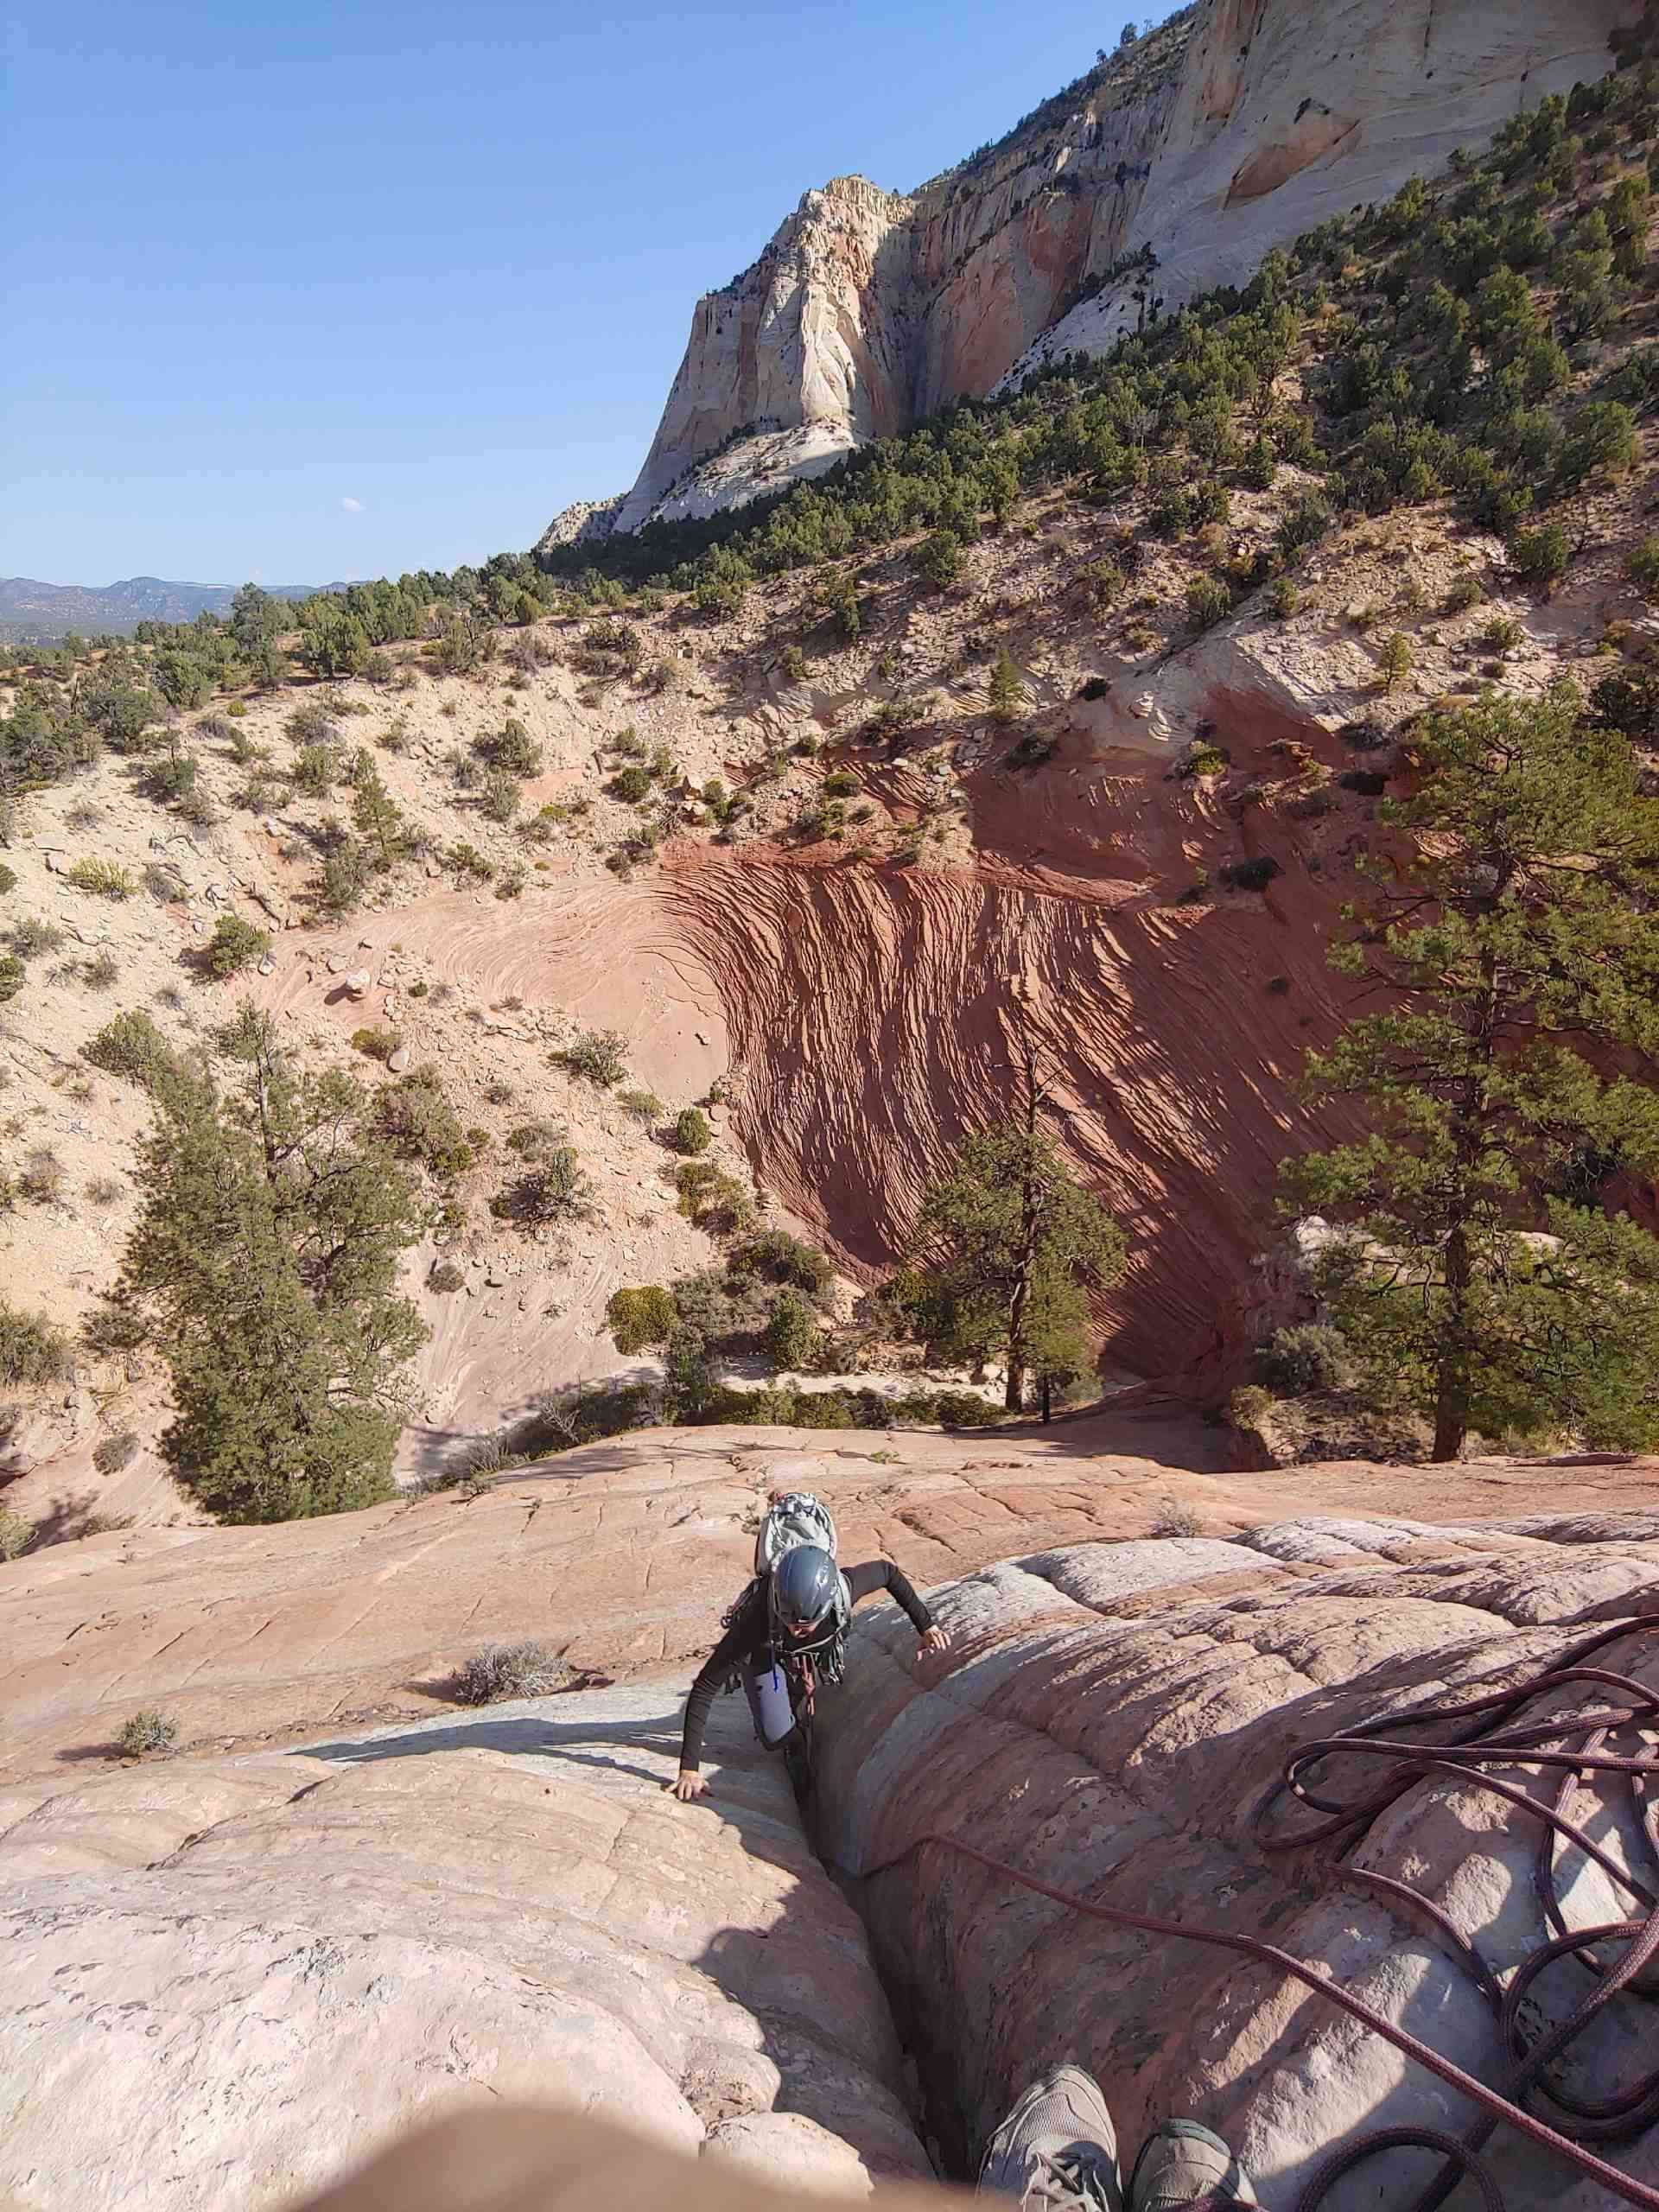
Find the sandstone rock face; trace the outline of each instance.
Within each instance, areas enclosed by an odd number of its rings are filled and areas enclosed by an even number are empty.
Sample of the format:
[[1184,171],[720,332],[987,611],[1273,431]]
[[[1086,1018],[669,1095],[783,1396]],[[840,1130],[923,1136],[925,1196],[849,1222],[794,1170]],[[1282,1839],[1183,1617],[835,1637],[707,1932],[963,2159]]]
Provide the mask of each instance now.
[[[1648,1624],[1611,1644],[1595,1662],[1659,1690],[1659,1517],[1555,1514],[1481,1529],[1361,1518],[1290,1520],[1236,1538],[1062,1547],[1004,1561],[930,1594],[957,1643],[918,1680],[899,1629],[883,1619],[858,1641],[821,1773],[827,1851],[851,1872],[880,1869],[927,1830],[962,1835],[984,1853],[1092,1900],[1267,1939],[1312,1965],[1490,2084],[1506,2072],[1491,2012],[1449,1944],[1406,1907],[1353,1881],[1321,1850],[1265,1853],[1251,1824],[1294,1745],[1408,1707],[1514,1687],[1600,1627],[1645,1613]],[[1033,2072],[1063,2058],[1079,2059],[1103,2080],[1129,2152],[1160,2117],[1189,2115],[1223,2131],[1251,2168],[1267,2206],[1288,2208],[1324,2156],[1362,2132],[1396,2124],[1461,2132],[1478,2116],[1457,2094],[1276,1967],[1100,1924],[935,1845],[864,1882],[863,1908],[933,2094],[932,2119],[968,2160]],[[1501,1978],[1551,1936],[1533,1879],[1540,1827],[1491,1791],[1435,1776],[1411,1785],[1353,1846],[1353,1865],[1405,1883],[1442,1910]],[[1652,1994],[1617,1997],[1569,2073],[1571,2086],[1605,2096],[1652,2065]],[[1621,1783],[1574,1806],[1617,1866],[1651,1889],[1659,1866]],[[1557,1855],[1565,1923],[1580,1928],[1645,1911],[1635,1895],[1567,1846]],[[1511,2209],[1555,2202],[1570,2177],[1521,2138],[1501,2131],[1490,2152]],[[1417,2152],[1366,2171],[1367,2201],[1407,2199],[1432,2168]],[[1543,2022],[1566,2017],[1587,1986],[1578,1969],[1535,1985]],[[1594,1708],[1601,1691],[1573,1684],[1512,1724]],[[1611,2155],[1650,2183],[1659,2174],[1659,2128]],[[1352,1761],[1327,1777],[1340,1796],[1361,1789]],[[1586,2206],[1613,2200],[1583,2182],[1567,2201]],[[1531,1794],[1548,1802],[1556,1782],[1533,1777]],[[1318,1817],[1293,1807],[1293,1830]]]
[[[1181,82],[1123,245],[1129,252],[1149,245],[1159,257],[1155,289],[1173,308],[1210,285],[1244,282],[1269,248],[1360,204],[1389,199],[1409,176],[1439,169],[1455,147],[1482,148],[1510,116],[1610,67],[1608,36],[1637,13],[1618,0],[1526,0],[1497,7],[1479,0],[1421,0],[1395,7],[1371,0],[1215,0],[1196,22]],[[1070,351],[1103,349],[1131,323],[1135,310],[1120,283],[1063,316],[1015,372]]]
[[906,221],[912,203],[854,175],[808,193],[753,268],[698,303],[685,355],[641,474],[617,514],[614,529],[630,531],[648,519],[679,478],[736,434],[791,429],[806,423],[831,423],[854,441],[899,429],[909,421],[909,332],[912,315]]
[[[849,1557],[890,1548],[925,1586],[956,1643],[918,1666],[914,1634],[887,1600],[859,1610],[845,1688],[826,1705],[823,1842],[856,1872],[935,1826],[1090,1894],[1266,1930],[1490,2077],[1490,2024],[1434,1945],[1308,1857],[1264,1864],[1246,1819],[1291,1744],[1416,1698],[1529,1672],[1591,1624],[1652,1606],[1659,1561],[1655,1467],[1326,1468],[1256,1483],[1040,1441],[713,1431],[613,1440],[462,1502],[447,1497],[273,1529],[142,1531],[65,1545],[0,1568],[12,1667],[0,1804],[1,2189],[41,2211],[261,2207],[319,2184],[421,2115],[518,2096],[569,2103],[804,2190],[853,2192],[929,2171],[878,1962],[903,2000],[949,2155],[967,2156],[1033,2068],[1066,2054],[1101,2072],[1129,2141],[1150,2113],[1188,2112],[1230,2129],[1281,2209],[1311,2162],[1354,2128],[1402,2115],[1458,2121],[1446,2100],[1276,1976],[1116,1936],[934,1853],[864,1884],[878,1951],[804,1836],[777,1764],[757,1751],[741,1698],[715,1704],[703,1802],[669,1799],[687,1670],[664,1660],[706,1643],[747,1564],[754,1508],[772,1488],[809,1484],[831,1498]],[[1363,1863],[1410,1875],[1504,1968],[1535,1938],[1531,1833],[1484,1793],[1424,1783],[1371,1834]],[[602,1648],[649,1681],[476,1709],[446,1707],[435,1673],[485,1630],[549,1635],[580,1669]],[[194,1753],[99,1771],[97,1729],[141,1702],[175,1712]],[[1610,2021],[1599,2078],[1615,2084],[1650,2018],[1634,1997]],[[1561,1885],[1574,1923],[1609,1916],[1610,1882],[1572,1862]],[[1159,1492],[1193,1503],[1205,1535],[1146,1538]],[[1614,1804],[1595,1834],[1618,1863],[1637,1864],[1635,1816]],[[1659,1688],[1653,1636],[1613,1646],[1605,1661]],[[1545,2201],[1536,2162],[1505,2173],[1515,2212]],[[1512,1518],[1430,1524],[1485,1498]],[[1366,1512],[1385,1479],[1392,1518]],[[1631,2160],[1656,2172],[1651,2132]]]
[[516,2095],[602,2113],[674,2145],[858,2195],[876,2177],[924,2177],[929,2164],[904,2103],[899,2046],[856,1918],[807,1847],[784,1777],[728,1703],[711,1741],[716,1798],[683,1807],[664,1794],[677,1760],[679,1681],[644,1692],[612,1691],[504,1707],[420,1728],[328,1740],[299,1755],[143,1767],[55,1792],[21,1817],[0,1808],[0,1883],[8,1972],[0,2006],[0,2077],[7,2083],[0,2183],[41,2209],[260,2206],[330,2177],[419,2114]]
[[291,1745],[319,1732],[454,1713],[450,1682],[459,1662],[488,1640],[543,1639],[585,1683],[661,1676],[709,1649],[722,1611],[750,1572],[754,1524],[772,1490],[807,1487],[831,1503],[846,1557],[893,1556],[920,1586],[953,1579],[1018,1550],[1142,1536],[1176,1510],[1220,1538],[1284,1518],[1291,1506],[1347,1516],[1374,1507],[1381,1480],[1393,1510],[1440,1521],[1537,1513],[1571,1492],[1588,1510],[1637,1512],[1652,1508],[1659,1462],[1627,1460],[1586,1465],[1489,1461],[1452,1470],[1336,1465],[1262,1478],[1191,1472],[1226,1465],[1226,1432],[1152,1406],[1010,1436],[806,1432],[757,1428],[652,1431],[613,1439],[502,1477],[480,1496],[446,1492],[355,1513],[267,1528],[143,1527],[85,1537],[0,1564],[8,1671],[0,1719],[0,1786],[43,1795],[116,1760],[115,1735],[135,1709],[158,1707],[176,1722],[180,1751],[199,1758]]
[[[900,430],[954,397],[981,395],[1054,354],[1108,346],[1138,311],[1114,266],[1145,245],[1158,256],[1156,290],[1172,308],[1206,286],[1243,279],[1269,247],[1440,165],[1454,146],[1481,147],[1512,113],[1611,66],[1607,35],[1640,13],[1637,0],[1201,0],[1200,7],[1092,71],[1000,143],[906,197],[849,176],[807,194],[754,264],[696,306],[686,353],[639,479],[610,519],[582,511],[582,534],[741,504],[798,474],[814,474],[861,440]],[[723,448],[725,467],[685,499],[692,472]],[[779,439],[809,433],[791,454]]]

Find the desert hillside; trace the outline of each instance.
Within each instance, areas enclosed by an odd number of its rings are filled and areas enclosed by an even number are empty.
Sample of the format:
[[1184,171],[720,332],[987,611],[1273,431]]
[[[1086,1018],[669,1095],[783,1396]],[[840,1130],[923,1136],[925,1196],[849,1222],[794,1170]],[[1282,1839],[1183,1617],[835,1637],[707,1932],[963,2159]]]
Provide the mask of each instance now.
[[[999,1390],[995,1357],[942,1358],[889,1295],[929,1190],[1032,1071],[1046,1128],[1125,1255],[1088,1278],[1090,1337],[1072,1394],[1149,1385],[1233,1427],[1233,1461],[1423,1453],[1421,1424],[1354,1403],[1348,1366],[1327,1347],[1263,1378],[1256,1355],[1282,1329],[1327,1330],[1305,1229],[1287,1242],[1281,1164],[1371,1131],[1376,1102],[1306,1076],[1366,1001],[1332,959],[1355,946],[1353,908],[1441,849],[1405,826],[1433,791],[1427,753],[1493,714],[1577,718],[1628,783],[1637,840],[1655,779],[1651,203],[1655,100],[1640,35],[1613,25],[1605,73],[1522,106],[1481,160],[1458,148],[1389,199],[1274,246],[1247,285],[1160,303],[1109,351],[1037,365],[1019,391],[950,410],[779,501],[304,601],[297,616],[251,587],[228,615],[10,659],[4,880],[4,1217],[15,1319],[5,1358],[9,1547],[196,1511],[163,1473],[182,1338],[158,1319],[158,1067],[203,1082],[233,1115],[280,1065],[321,1135],[340,1098],[399,1212],[373,1295],[407,1358],[369,1393],[402,1483],[439,1482],[690,1399],[675,1361],[696,1336],[764,1420],[976,1419]],[[1526,1229],[1570,1199],[1635,1237],[1656,1218],[1648,1144],[1613,1087],[1619,1129],[1551,1136]],[[1494,1398],[1482,1446],[1643,1440],[1570,1389],[1547,1439],[1533,1410]],[[1603,993],[1604,1065],[1648,1069],[1653,1041]],[[1107,67],[1186,66],[1213,10]],[[1349,1397],[1274,1424],[1259,1384]],[[1608,859],[1624,899],[1650,854]],[[266,1198],[287,1205],[266,1128]]]

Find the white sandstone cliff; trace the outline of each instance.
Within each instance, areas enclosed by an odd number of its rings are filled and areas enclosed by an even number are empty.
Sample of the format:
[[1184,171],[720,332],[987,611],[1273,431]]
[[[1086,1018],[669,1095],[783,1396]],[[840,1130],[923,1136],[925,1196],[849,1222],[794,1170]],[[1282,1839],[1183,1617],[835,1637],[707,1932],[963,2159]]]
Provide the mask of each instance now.
[[[1642,0],[1199,0],[1199,5],[1100,65],[994,146],[906,197],[850,175],[807,194],[753,267],[697,303],[687,349],[644,468],[619,507],[582,517],[583,537],[719,512],[823,471],[867,439],[902,431],[953,398],[985,394],[1062,353],[1108,346],[1137,311],[1128,278],[1109,272],[1144,246],[1158,257],[1154,289],[1167,306],[1249,274],[1268,249],[1351,207],[1390,196],[1410,175],[1435,170],[1454,147],[1483,148],[1509,116],[1612,67],[1609,35],[1639,16]],[[544,547],[575,534],[556,523]]]

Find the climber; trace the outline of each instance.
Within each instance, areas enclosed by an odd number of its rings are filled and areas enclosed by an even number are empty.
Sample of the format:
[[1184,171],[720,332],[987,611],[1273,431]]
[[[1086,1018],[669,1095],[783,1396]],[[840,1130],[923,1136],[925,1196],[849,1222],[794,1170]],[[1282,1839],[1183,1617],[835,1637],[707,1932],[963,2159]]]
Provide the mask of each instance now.
[[758,1738],[766,1747],[782,1751],[798,1795],[806,1781],[804,1719],[810,1729],[816,1682],[841,1681],[850,1608],[862,1599],[884,1589],[902,1606],[920,1636],[919,1651],[944,1651],[949,1641],[900,1569],[883,1560],[841,1571],[830,1550],[817,1544],[798,1544],[757,1573],[723,1617],[724,1634],[702,1667],[687,1697],[679,1773],[671,1788],[677,1797],[688,1802],[707,1790],[698,1766],[708,1713],[716,1692],[741,1681],[749,1700]]
[[1105,2100],[1093,2078],[1077,2066],[1063,2064],[1027,2088],[990,2139],[979,2175],[979,2192],[1011,2197],[1027,2212],[1173,2212],[1176,2207],[1203,2208],[1203,2212],[1227,2212],[1259,2204],[1250,2177],[1221,2137],[1192,2120],[1166,2120],[1146,2139],[1125,2187],[1118,2162],[1116,2133]]

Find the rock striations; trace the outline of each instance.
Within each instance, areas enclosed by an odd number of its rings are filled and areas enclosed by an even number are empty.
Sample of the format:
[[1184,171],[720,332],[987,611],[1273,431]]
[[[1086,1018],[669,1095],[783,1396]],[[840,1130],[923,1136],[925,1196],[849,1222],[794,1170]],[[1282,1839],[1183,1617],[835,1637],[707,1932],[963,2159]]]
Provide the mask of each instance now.
[[[1597,1625],[1649,1607],[1659,1560],[1652,1465],[1390,1471],[1390,1512],[1532,1514],[1569,1483],[1580,1509],[1482,1526],[1366,1517],[1380,1471],[1357,1465],[1219,1481],[1089,1448],[1080,1424],[1044,1440],[902,1439],[903,1465],[875,1439],[713,1430],[622,1438],[505,1478],[489,1491],[282,1527],[109,1534],[0,1566],[11,1643],[1,1793],[0,2188],[37,2212],[251,2212],[320,2183],[423,2113],[528,2096],[620,2117],[663,2140],[812,2190],[926,2175],[925,2132],[958,2157],[1035,2064],[1069,2052],[1102,2069],[1128,2131],[1153,2110],[1192,2111],[1234,2127],[1281,2208],[1311,2159],[1378,2117],[1442,2112],[1423,2085],[1282,1980],[1198,1954],[1166,1959],[955,1865],[892,1871],[865,1885],[875,1944],[807,1840],[777,1764],[756,1750],[741,1697],[716,1705],[704,1802],[671,1800],[688,1655],[712,1640],[768,1489],[808,1484],[833,1500],[849,1557],[890,1548],[936,1596],[954,1647],[926,1658],[889,1602],[861,1609],[821,1775],[824,1837],[835,1859],[865,1872],[927,1826],[968,1828],[983,1848],[1096,1895],[1268,1931],[1489,2075],[1497,2064],[1478,1999],[1421,1931],[1313,1872],[1262,1866],[1245,1816],[1290,1743],[1421,1695],[1531,1669]],[[1426,1782],[1367,1849],[1433,1894],[1503,1967],[1533,1934],[1532,1831],[1499,1800]],[[455,1706],[445,1670],[482,1635],[530,1632],[563,1648],[574,1680],[566,1693],[480,1709]],[[179,1756],[116,1766],[107,1740],[118,1716],[148,1704],[177,1719]],[[1649,2005],[1630,1998],[1611,2019],[1605,2079],[1624,2081],[1624,2033],[1651,2037]],[[1601,1876],[1575,1865],[1560,1884],[1572,1920],[1608,1916]],[[886,1992],[900,1995],[932,2092],[924,2120]],[[1205,1535],[1147,1539],[1159,1494],[1175,1491]],[[1615,1806],[1596,1833],[1615,1860],[1641,1851],[1635,1818]],[[1611,1648],[1605,1662],[1658,1685],[1651,1642]],[[600,1665],[632,1681],[582,1687]]]
[[1128,258],[1151,249],[1154,292],[1172,308],[1208,285],[1243,280],[1267,250],[1442,162],[1455,146],[1481,147],[1511,114],[1612,66],[1607,39],[1641,12],[1634,0],[1200,0],[1163,28],[1113,54],[990,147],[906,196],[849,175],[807,194],[754,264],[697,304],[685,354],[640,476],[622,500],[557,519],[543,544],[718,512],[825,469],[866,439],[906,429],[950,400],[982,395],[1046,359],[1106,346],[1142,311]]

